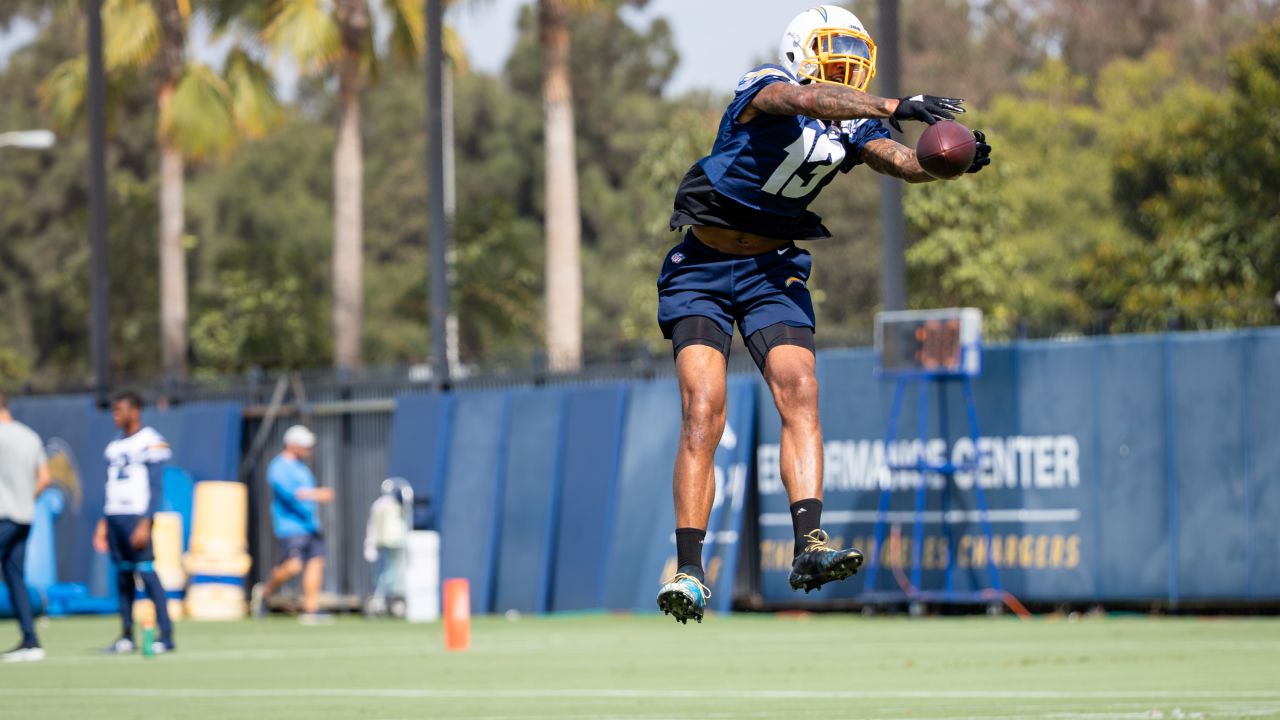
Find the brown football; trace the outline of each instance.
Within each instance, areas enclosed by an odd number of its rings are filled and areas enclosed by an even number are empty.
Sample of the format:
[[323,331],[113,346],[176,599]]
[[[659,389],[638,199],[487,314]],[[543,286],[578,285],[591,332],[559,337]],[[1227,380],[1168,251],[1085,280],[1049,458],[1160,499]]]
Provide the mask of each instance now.
[[976,151],[976,141],[971,131],[963,125],[955,121],[941,120],[930,126],[922,133],[916,146],[917,159],[924,170],[936,178],[944,179],[955,177],[963,173],[972,165]]

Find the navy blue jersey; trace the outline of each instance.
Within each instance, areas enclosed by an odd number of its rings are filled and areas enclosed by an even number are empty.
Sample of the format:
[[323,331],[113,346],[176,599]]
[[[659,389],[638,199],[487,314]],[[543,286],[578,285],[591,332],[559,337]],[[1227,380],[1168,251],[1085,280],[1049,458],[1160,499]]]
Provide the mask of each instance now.
[[695,164],[678,189],[671,225],[673,229],[688,225],[709,225],[785,239],[807,239],[830,236],[817,215],[807,210],[809,204],[833,178],[835,169],[846,173],[861,162],[862,147],[872,139],[889,137],[889,132],[877,118],[830,122],[802,116],[760,114],[746,124],[737,121],[761,89],[774,82],[798,83],[795,77],[778,65],[763,65],[744,75],[721,121],[712,152]]

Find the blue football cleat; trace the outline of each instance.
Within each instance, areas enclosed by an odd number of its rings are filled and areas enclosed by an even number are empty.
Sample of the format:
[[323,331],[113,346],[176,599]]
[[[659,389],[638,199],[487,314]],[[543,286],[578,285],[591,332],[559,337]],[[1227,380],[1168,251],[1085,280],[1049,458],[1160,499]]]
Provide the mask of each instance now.
[[658,606],[665,614],[669,614],[684,625],[690,618],[701,623],[710,592],[696,577],[683,573],[677,573],[662,586],[657,597]]
[[805,536],[808,541],[807,548],[794,558],[792,571],[789,576],[789,583],[794,590],[804,589],[806,594],[828,582],[844,579],[856,574],[863,561],[863,554],[857,549],[836,550],[827,545],[828,535],[821,530],[814,530]]

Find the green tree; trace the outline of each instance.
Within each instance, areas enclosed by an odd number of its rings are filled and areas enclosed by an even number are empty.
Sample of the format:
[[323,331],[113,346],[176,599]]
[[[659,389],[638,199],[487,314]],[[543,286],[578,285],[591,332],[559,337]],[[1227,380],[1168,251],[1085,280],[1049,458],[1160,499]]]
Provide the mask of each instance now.
[[[197,178],[192,190],[192,230],[201,239],[194,260],[199,280],[193,288],[193,346],[205,372],[239,372],[251,366],[312,367],[332,362],[330,267],[333,127],[329,121],[335,97],[319,78],[303,82],[297,106],[279,133]],[[528,363],[528,349],[539,343],[541,234],[534,212],[537,144],[541,129],[535,97],[513,95],[495,78],[462,72],[455,85],[458,179],[459,208],[453,225],[454,306],[461,318],[460,341],[463,364]],[[426,179],[423,171],[425,111],[420,73],[390,67],[363,97],[366,181],[365,269],[372,281],[365,291],[365,359],[370,364],[421,362],[427,350],[427,326]]]
[[1129,254],[1147,267],[1148,282],[1125,293],[1120,301],[1130,308],[1145,303],[1160,303],[1173,315],[1193,325],[1208,327],[1269,322],[1274,316],[1270,298],[1280,287],[1280,235],[1274,219],[1280,215],[1280,201],[1271,189],[1280,186],[1280,124],[1273,115],[1280,98],[1280,23],[1273,23],[1250,42],[1234,49],[1229,58],[1228,93],[1216,93],[1193,81],[1179,81],[1178,69],[1166,54],[1115,69],[1130,76],[1142,75],[1154,90],[1133,92],[1114,87],[1108,101],[1113,106],[1142,107],[1141,121],[1130,124],[1121,138],[1124,147],[1116,162],[1116,194],[1125,211],[1125,220],[1143,242]]
[[[38,387],[84,388],[89,372],[89,249],[87,241],[87,141],[83,133],[62,137],[53,149],[40,152],[0,151],[0,301],[6,320],[0,324],[0,348],[18,361],[9,364],[9,380],[29,382]],[[112,82],[111,92],[113,125],[107,139],[108,263],[111,312],[110,363],[112,377],[154,375],[159,371],[158,332],[157,246],[153,239],[158,222],[156,185],[152,169],[156,162],[154,96],[146,85]],[[67,57],[80,52],[80,17],[59,12],[38,18],[40,29],[33,41],[12,54],[0,76],[0,128],[46,127],[49,119],[40,112],[40,82]]]
[[301,113],[293,113],[273,139],[255,142],[249,151],[237,153],[228,163],[201,174],[192,184],[190,211],[192,233],[200,239],[192,260],[194,265],[192,343],[200,374],[236,373],[251,367],[316,367],[331,363],[333,349],[329,323],[332,294],[328,271],[332,232],[330,221],[332,127]]
[[[291,56],[307,74],[337,77],[336,132],[333,154],[333,304],[334,362],[340,367],[357,367],[363,363],[364,273],[364,182],[361,98],[366,86],[380,72],[375,43],[374,13],[368,0],[335,0],[331,4],[310,0],[279,0],[268,4],[245,0],[220,0],[220,25],[240,23],[255,30],[266,45]],[[390,50],[392,57],[410,65],[417,61],[423,52],[425,40],[424,6],[422,0],[386,0],[382,3],[383,15],[390,18]],[[466,62],[457,37],[447,28],[443,28],[446,54],[458,65]]]
[[[103,4],[104,61],[108,72],[128,76],[132,81],[149,75],[154,81],[154,96],[157,109],[155,136],[159,151],[159,252],[161,355],[165,374],[180,377],[186,374],[188,347],[187,329],[188,311],[183,193],[185,157],[198,159],[227,153],[242,136],[262,136],[280,115],[268,72],[240,48],[229,53],[221,76],[208,66],[190,59],[186,48],[193,10],[189,0],[106,0]],[[87,83],[87,59],[82,56],[64,62],[52,71],[41,86],[45,108],[61,128],[72,128],[83,118]]]
[[1088,82],[1059,61],[1051,61],[1021,81],[1015,94],[998,96],[988,111],[965,117],[967,122],[986,131],[994,146],[992,168],[975,175],[911,188],[906,195],[906,211],[916,242],[908,251],[913,306],[974,305],[984,308],[989,335],[1008,338],[1021,319],[1038,329],[1081,328],[1092,311],[1079,301],[1077,278],[1087,286],[1096,276],[1079,274],[1081,258],[1090,257],[1095,248],[1130,242],[1111,191],[1110,178],[1114,153],[1104,129],[1124,116],[1102,112],[1090,95]]
[[929,228],[908,251],[907,258],[912,289],[911,300],[916,307],[942,307],[975,306],[983,309],[985,330],[990,337],[1010,337],[1019,318],[1024,316],[1040,282],[1017,241],[1015,230],[1021,223],[1004,198],[991,190],[1003,183],[1009,175],[996,165],[993,179],[967,179],[914,192],[906,207],[908,220],[914,228]]

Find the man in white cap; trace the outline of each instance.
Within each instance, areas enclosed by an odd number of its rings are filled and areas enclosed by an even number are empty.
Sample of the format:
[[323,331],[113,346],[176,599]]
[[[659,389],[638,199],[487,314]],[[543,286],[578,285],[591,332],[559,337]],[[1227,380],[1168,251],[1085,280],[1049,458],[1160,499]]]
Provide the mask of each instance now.
[[318,487],[314,474],[305,463],[311,456],[316,440],[315,434],[303,425],[296,425],[287,429],[283,438],[284,449],[268,465],[267,478],[273,494],[272,505],[273,530],[278,542],[280,560],[266,582],[254,585],[251,601],[253,612],[260,616],[265,614],[268,598],[284,584],[301,573],[303,594],[303,612],[299,619],[305,623],[315,623],[328,619],[319,613],[319,595],[323,579],[326,550],[317,515],[317,504],[331,502],[334,496],[331,488]]

